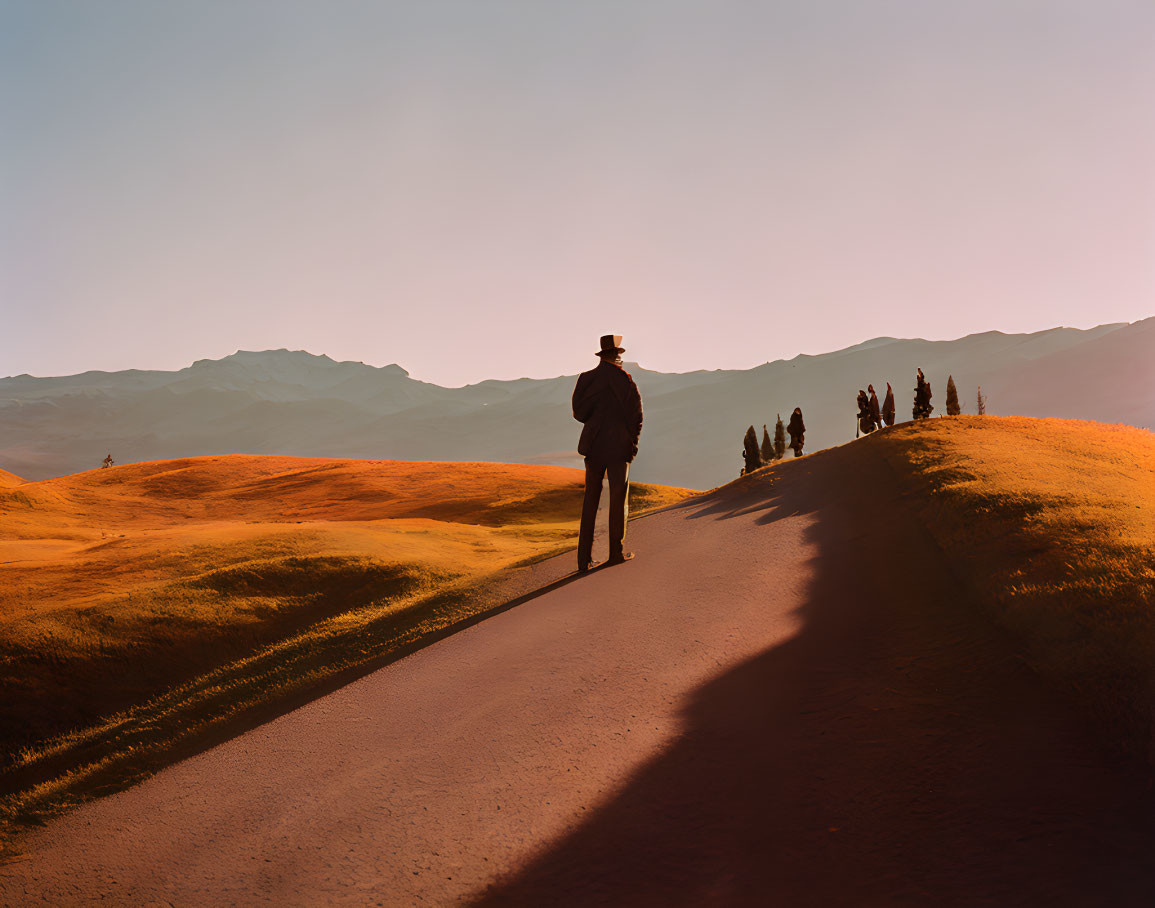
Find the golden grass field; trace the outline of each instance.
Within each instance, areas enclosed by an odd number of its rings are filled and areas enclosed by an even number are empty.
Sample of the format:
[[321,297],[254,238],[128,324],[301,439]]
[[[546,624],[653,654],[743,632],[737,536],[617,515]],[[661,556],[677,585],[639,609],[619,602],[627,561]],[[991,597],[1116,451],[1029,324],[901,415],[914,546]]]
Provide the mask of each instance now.
[[[955,568],[954,573],[1017,639],[1025,659],[1037,672],[1085,703],[1102,721],[1105,734],[1136,754],[1155,755],[1155,433],[1131,427],[1070,420],[980,416],[958,416],[910,424],[868,437],[871,443],[881,444],[928,529]],[[903,583],[902,552],[884,573],[888,583]]]
[[[24,823],[153,771],[182,743],[245,713],[440,632],[478,611],[471,593],[516,565],[574,547],[582,475],[566,468],[483,464],[402,463],[231,455],[139,464],[31,483],[0,472],[0,650],[5,696],[0,714],[8,781],[0,821]],[[960,416],[897,426],[850,444],[877,445],[895,472],[896,486],[880,491],[879,508],[900,493],[941,549],[953,574],[1011,635],[1034,670],[1087,705],[1103,722],[1104,734],[1137,752],[1155,753],[1155,435],[1145,430],[1069,420]],[[631,483],[631,512],[677,502],[690,491]],[[879,567],[880,583],[904,583],[902,551]]]
[[[582,472],[562,467],[472,463],[401,462],[230,455],[133,464],[32,483],[0,472],[0,675],[5,693],[0,709],[0,737],[9,816],[26,814],[42,801],[46,811],[65,793],[149,768],[177,741],[250,708],[382,655],[470,615],[470,591],[518,565],[574,547],[582,492]],[[694,493],[688,490],[632,483],[631,513],[664,506]]]

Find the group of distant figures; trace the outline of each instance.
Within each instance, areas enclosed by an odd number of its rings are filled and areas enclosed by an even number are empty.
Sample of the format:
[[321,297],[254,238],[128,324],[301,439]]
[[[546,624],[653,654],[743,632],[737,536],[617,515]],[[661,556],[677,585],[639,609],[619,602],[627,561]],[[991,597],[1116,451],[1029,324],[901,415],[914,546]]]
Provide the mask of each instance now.
[[[763,438],[760,446],[754,427],[748,428],[744,442],[743,456],[745,464],[739,475],[743,475],[784,456],[786,447],[785,436],[790,434],[790,446],[796,458],[802,455],[805,429],[801,408],[796,407],[788,423],[785,427],[779,414],[773,440],[771,440],[767,427],[763,425]],[[869,384],[866,390],[858,390],[856,437],[873,432],[885,426],[889,427],[895,425],[896,413],[894,392],[888,381],[886,395],[881,405],[873,385]],[[917,372],[912,415],[915,420],[928,418],[933,411],[931,386],[920,367]],[[959,409],[952,376],[948,381],[947,415],[958,415]],[[980,387],[976,405],[980,414],[985,413],[985,401]]]
[[[885,426],[889,427],[895,425],[896,411],[893,390],[888,381],[886,397],[880,406],[873,384],[868,386],[867,391],[859,390],[857,401],[858,410],[856,436],[870,433]],[[914,402],[912,413],[915,420],[929,417],[934,408],[930,402],[932,395],[930,383],[926,379],[920,367],[917,372]]]

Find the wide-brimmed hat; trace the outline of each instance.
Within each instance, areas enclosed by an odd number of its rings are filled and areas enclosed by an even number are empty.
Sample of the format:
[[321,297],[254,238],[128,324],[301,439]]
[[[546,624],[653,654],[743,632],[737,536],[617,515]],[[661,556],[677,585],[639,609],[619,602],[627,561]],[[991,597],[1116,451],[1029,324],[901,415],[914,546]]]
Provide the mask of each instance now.
[[607,354],[611,354],[619,355],[625,352],[625,348],[621,347],[622,336],[612,335],[604,335],[600,339],[601,350],[595,355],[602,356]]

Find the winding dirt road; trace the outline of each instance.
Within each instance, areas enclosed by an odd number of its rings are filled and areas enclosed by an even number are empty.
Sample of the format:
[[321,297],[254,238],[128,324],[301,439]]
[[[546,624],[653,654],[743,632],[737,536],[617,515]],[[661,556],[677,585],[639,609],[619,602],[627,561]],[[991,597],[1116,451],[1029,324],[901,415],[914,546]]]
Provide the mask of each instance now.
[[787,462],[776,480],[721,491],[631,524],[628,542],[638,559],[562,585],[107,799],[87,805],[28,838],[23,858],[0,868],[1,904],[327,905],[894,905],[1155,905],[1154,843],[1141,774],[1104,754],[1081,718],[1022,666],[1009,643],[962,598],[937,552],[889,491],[894,477],[867,445]]

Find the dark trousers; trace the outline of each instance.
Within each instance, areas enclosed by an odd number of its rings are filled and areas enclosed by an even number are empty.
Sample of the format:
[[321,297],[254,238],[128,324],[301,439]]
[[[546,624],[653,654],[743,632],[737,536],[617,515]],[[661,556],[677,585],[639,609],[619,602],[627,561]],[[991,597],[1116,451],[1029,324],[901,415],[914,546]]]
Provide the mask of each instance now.
[[580,528],[578,548],[578,566],[583,566],[592,560],[592,548],[595,521],[602,491],[603,477],[609,476],[609,557],[622,556],[628,505],[628,479],[629,463],[620,461],[608,462],[595,460],[587,457],[585,461],[585,491]]

